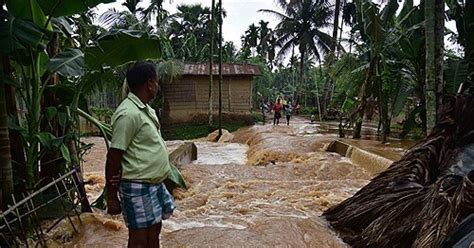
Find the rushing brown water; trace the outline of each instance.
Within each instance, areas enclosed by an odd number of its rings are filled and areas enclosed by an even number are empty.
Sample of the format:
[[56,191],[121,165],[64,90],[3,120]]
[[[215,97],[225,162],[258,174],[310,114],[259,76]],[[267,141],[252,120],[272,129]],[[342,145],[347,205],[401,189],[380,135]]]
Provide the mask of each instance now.
[[[162,247],[347,247],[320,216],[323,211],[349,197],[369,181],[371,176],[363,169],[352,164],[350,160],[334,153],[325,152],[324,147],[337,136],[327,132],[327,128],[298,119],[288,126],[257,125],[237,131],[231,143],[220,144],[201,141],[196,142],[198,149],[198,160],[182,168],[182,173],[191,187],[186,191],[175,191],[177,210],[172,218],[163,222],[161,241]],[[94,213],[83,215],[83,224],[79,234],[73,235],[73,231],[63,225],[57,235],[51,237],[63,246],[76,247],[122,247],[126,245],[128,233],[120,216],[109,216],[99,210]],[[102,139],[90,138],[84,141],[97,143],[86,158],[85,174],[90,183],[87,187],[90,198],[96,198],[103,188],[103,169],[105,161],[105,154]]]

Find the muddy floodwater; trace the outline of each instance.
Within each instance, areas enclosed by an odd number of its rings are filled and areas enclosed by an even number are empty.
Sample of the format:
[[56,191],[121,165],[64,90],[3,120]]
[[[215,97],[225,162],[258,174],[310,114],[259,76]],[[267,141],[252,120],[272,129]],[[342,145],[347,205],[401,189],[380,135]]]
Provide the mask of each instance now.
[[[258,125],[242,129],[234,133],[234,137],[231,143],[213,143],[205,141],[196,141],[198,152],[198,160],[181,168],[182,172],[190,187],[187,191],[175,191],[177,209],[172,218],[163,222],[161,241],[162,247],[347,247],[321,216],[322,212],[352,195],[369,181],[371,176],[361,168],[353,164],[346,158],[334,153],[325,152],[324,147],[337,136],[328,130],[328,126],[310,123],[303,119],[297,119],[289,126]],[[109,216],[97,209],[95,213],[83,215],[80,234],[72,235],[65,224],[55,237],[60,246],[79,247],[126,247],[128,233],[121,216]],[[103,141],[99,138],[85,138],[83,142],[96,144],[85,158],[85,176],[90,184],[86,187],[91,200],[99,195],[104,185],[104,168],[106,151]],[[377,141],[357,141],[372,148],[382,150],[387,149],[400,157],[407,145],[395,142],[381,147]]]

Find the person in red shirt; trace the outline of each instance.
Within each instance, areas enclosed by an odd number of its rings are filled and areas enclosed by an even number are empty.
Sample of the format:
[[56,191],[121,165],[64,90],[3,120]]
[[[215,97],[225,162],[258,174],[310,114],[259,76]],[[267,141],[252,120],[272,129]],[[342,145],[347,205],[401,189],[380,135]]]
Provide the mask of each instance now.
[[277,102],[273,107],[274,113],[274,118],[273,125],[277,125],[279,124],[279,120],[281,117],[281,112],[283,108],[283,104],[281,103],[281,99],[279,98],[278,97]]

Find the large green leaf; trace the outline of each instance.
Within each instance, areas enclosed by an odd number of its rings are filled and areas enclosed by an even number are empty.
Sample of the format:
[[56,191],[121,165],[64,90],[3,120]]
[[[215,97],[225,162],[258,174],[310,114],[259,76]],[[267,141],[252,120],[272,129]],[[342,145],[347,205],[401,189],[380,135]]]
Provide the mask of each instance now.
[[67,36],[68,37],[70,37],[75,34],[73,28],[73,26],[69,22],[67,18],[63,17],[56,17],[58,18],[53,17],[52,19],[51,17],[51,22],[52,22],[55,28],[55,31],[60,32],[61,32]]
[[46,27],[45,26],[47,22],[47,18],[40,6],[36,0],[6,0],[7,9],[12,16],[24,18],[24,19],[33,21],[33,22],[42,27]]
[[35,137],[41,144],[43,146],[47,148],[48,148],[52,147],[53,143],[53,141],[55,138],[56,137],[52,134],[48,132],[41,132],[37,134],[36,133]]
[[26,21],[20,18],[9,17],[6,19],[0,18],[0,52],[5,54],[9,54],[16,50],[25,50],[28,48],[34,48],[38,47],[42,39],[44,34],[42,29],[36,24],[30,21]]
[[409,80],[402,80],[402,81],[392,106],[392,117],[395,117],[399,115],[403,109],[409,96],[411,95],[414,90],[414,88],[412,84]]
[[[377,5],[372,3],[368,2],[364,4],[364,28],[365,34],[369,37],[371,44],[369,45],[377,50],[383,45],[382,44],[385,37],[385,32],[379,12]],[[373,52],[379,52],[375,51]]]
[[81,50],[77,49],[67,49],[50,60],[47,66],[49,72],[53,73],[56,72],[65,77],[70,76],[77,76],[82,75],[84,66],[84,55]]
[[398,18],[405,18],[413,9],[413,0],[405,0],[402,9],[397,17]]
[[60,149],[63,159],[69,163],[71,163],[70,153],[69,150],[64,143],[62,145],[61,143]]
[[389,21],[394,18],[397,10],[399,6],[398,1],[400,0],[389,0],[387,4],[385,6],[382,12],[382,20],[385,22]]
[[446,91],[451,94],[456,94],[460,84],[464,82],[467,78],[469,74],[469,68],[467,61],[463,60],[448,60],[446,64],[447,64],[445,71]]
[[156,59],[161,58],[161,42],[156,36],[150,36],[144,32],[131,30],[117,30],[100,38],[97,42],[96,46],[85,48],[85,64],[92,70],[99,70],[105,66],[114,67],[125,64],[131,61],[150,59]]
[[101,3],[108,3],[115,2],[115,0],[37,0],[42,9],[46,15],[56,17],[63,16],[67,16],[80,13],[86,11],[91,8]]

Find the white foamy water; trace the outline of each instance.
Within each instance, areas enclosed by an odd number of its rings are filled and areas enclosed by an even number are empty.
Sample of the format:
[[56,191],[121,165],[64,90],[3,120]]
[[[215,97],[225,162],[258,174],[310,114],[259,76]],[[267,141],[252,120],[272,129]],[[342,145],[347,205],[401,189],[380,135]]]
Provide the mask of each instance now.
[[197,146],[198,154],[198,159],[192,163],[195,165],[229,165],[231,164],[236,165],[245,165],[247,160],[246,157],[246,153],[248,149],[247,145],[236,143],[226,143],[200,142],[196,142],[195,145]]

